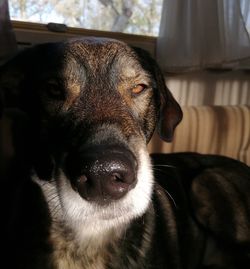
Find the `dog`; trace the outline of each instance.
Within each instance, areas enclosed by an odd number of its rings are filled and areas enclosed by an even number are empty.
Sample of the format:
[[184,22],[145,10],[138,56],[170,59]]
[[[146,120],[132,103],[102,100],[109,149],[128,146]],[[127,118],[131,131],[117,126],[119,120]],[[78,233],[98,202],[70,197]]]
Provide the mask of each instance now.
[[2,111],[13,118],[13,142],[14,154],[4,172],[1,179],[2,217],[2,241],[1,260],[5,268],[46,269],[187,269],[250,268],[250,170],[248,166],[238,161],[222,156],[203,155],[195,153],[155,154],[150,156],[147,150],[147,144],[156,128],[163,141],[171,141],[175,128],[182,119],[181,108],[165,85],[163,76],[155,60],[144,50],[131,47],[120,41],[102,38],[80,38],[57,43],[40,44],[21,52],[1,67],[0,80]]

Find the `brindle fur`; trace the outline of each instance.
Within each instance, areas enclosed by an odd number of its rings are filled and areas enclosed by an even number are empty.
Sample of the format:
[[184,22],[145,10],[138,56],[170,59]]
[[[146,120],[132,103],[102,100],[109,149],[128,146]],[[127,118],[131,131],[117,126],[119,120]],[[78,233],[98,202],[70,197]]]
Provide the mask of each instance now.
[[[1,68],[0,85],[3,94],[6,114],[10,114],[13,120],[13,146],[15,153],[4,173],[1,180],[2,216],[3,221],[1,260],[6,268],[49,269],[150,269],[208,268],[215,269],[224,268],[231,269],[248,268],[250,264],[250,174],[249,167],[235,160],[223,157],[188,153],[152,155],[152,168],[149,162],[146,146],[156,126],[161,137],[166,140],[171,140],[174,129],[181,119],[181,110],[169,91],[165,88],[164,80],[154,60],[143,50],[129,47],[123,43],[115,40],[87,38],[67,41],[63,43],[43,44],[20,53]],[[133,153],[138,163],[138,173],[137,192],[133,189],[120,201],[111,202],[105,207],[89,204],[90,209],[82,210],[81,204],[87,205],[71,187],[67,173],[63,173],[65,156],[70,153],[77,170],[81,163],[81,153],[85,148],[98,144],[103,146],[117,144],[125,147]],[[135,96],[131,91],[136,84],[144,84],[148,87],[142,94]],[[154,170],[154,184],[152,187],[151,174]],[[14,107],[17,112],[7,110]],[[95,207],[99,213],[95,215],[94,211]],[[76,207],[71,209],[71,203]]]

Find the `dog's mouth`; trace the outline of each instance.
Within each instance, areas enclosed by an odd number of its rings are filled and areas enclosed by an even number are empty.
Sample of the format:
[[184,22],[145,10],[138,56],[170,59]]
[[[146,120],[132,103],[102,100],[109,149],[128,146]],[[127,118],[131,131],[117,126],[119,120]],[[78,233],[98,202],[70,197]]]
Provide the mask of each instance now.
[[123,225],[129,222],[133,219],[144,214],[151,200],[151,196],[153,187],[153,177],[150,159],[146,149],[139,141],[133,142],[134,153],[124,146],[104,146],[96,145],[83,150],[68,153],[60,164],[58,168],[54,170],[54,180],[48,181],[41,180],[34,174],[33,179],[42,189],[49,206],[52,219],[57,222],[66,221],[68,226],[78,231],[80,226],[83,225],[84,229],[79,229],[84,233],[91,234],[95,234],[106,229],[107,230]]
[[105,146],[99,145],[90,147],[81,151],[69,153],[65,159],[64,172],[69,179],[74,190],[77,191],[82,198],[88,201],[95,202],[99,204],[106,204],[123,197],[136,186],[137,180],[137,162],[133,153],[124,147],[120,146]]

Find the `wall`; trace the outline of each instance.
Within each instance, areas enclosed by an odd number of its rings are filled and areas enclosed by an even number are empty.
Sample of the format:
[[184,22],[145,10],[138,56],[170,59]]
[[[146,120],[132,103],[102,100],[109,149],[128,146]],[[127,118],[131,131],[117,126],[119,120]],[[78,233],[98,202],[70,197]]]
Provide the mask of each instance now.
[[180,75],[170,75],[166,77],[166,82],[168,87],[171,91],[177,100],[182,106],[193,105],[197,106],[204,105],[250,105],[250,72],[240,71],[202,71],[200,72],[196,72],[188,73]]

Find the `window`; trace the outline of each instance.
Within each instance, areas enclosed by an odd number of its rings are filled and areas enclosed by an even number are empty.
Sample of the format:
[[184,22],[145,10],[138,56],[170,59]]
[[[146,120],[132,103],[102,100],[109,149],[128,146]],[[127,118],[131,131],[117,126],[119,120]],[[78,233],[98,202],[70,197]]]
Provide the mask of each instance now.
[[46,24],[50,22],[61,23],[71,27],[100,30],[105,31],[120,32],[141,35],[157,36],[159,29],[161,13],[161,9],[163,0],[9,0],[9,6],[11,19],[14,20],[44,23]]
[[248,32],[250,36],[250,2],[247,0],[240,0],[240,2],[241,14],[245,24],[246,29]]

